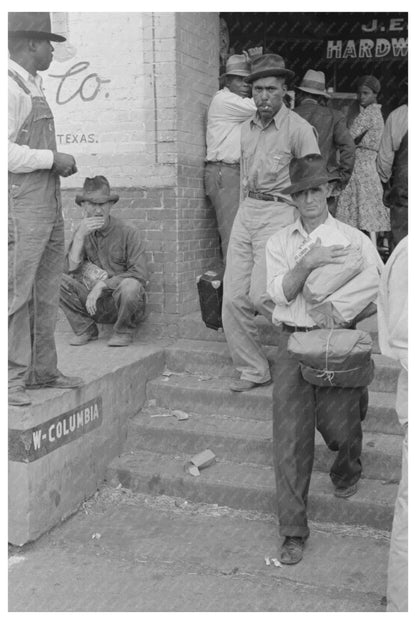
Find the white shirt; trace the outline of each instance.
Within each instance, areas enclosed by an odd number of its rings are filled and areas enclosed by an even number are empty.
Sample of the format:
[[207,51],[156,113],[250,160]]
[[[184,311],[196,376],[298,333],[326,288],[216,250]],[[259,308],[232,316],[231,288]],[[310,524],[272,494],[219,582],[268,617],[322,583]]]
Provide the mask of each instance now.
[[[285,297],[282,284],[285,274],[294,268],[296,263],[295,256],[300,246],[305,242],[309,235],[304,229],[299,217],[294,223],[277,232],[269,239],[266,246],[267,280],[267,290],[276,305],[273,314],[273,323],[277,325],[284,323],[291,326],[310,327],[317,325],[308,313],[312,304],[307,303],[301,291],[290,303]],[[363,256],[363,268],[375,264],[381,273],[383,263],[375,247],[369,238],[357,229],[335,219],[328,213],[325,224],[338,229]]]
[[402,369],[397,388],[396,407],[400,422],[404,425],[407,421],[407,407],[408,403],[407,392],[408,350],[408,237],[406,236],[397,246],[390,257],[383,270],[380,286],[377,305],[378,309],[378,330],[381,352],[385,355],[400,361]]
[[399,149],[401,141],[408,130],[408,105],[402,105],[391,112],[387,118],[380,144],[376,162],[377,171],[383,183],[388,181],[391,176],[395,153]]
[[207,130],[206,134],[207,152],[206,161],[224,161],[230,163],[236,163],[240,161],[241,149],[240,143],[241,129],[241,124],[248,119],[252,117],[256,110],[256,107],[253,100],[249,98],[244,98],[232,92],[226,86],[215,94],[208,109]]
[[[13,173],[26,173],[42,169],[51,169],[53,165],[53,153],[51,150],[39,149],[31,149],[25,145],[19,145],[15,143],[18,133],[31,111],[32,107],[31,97],[22,90],[15,80],[8,76],[8,170]],[[44,97],[42,86],[42,77],[37,73],[34,77],[22,67],[12,60],[10,58],[8,64],[10,70],[18,74],[33,96],[39,96]]]

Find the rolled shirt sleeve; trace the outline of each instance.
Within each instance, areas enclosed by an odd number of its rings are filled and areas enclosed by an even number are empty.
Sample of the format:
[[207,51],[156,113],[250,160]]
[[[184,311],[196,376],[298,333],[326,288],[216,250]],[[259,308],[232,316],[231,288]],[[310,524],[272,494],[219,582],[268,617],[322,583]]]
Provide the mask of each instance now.
[[283,279],[289,268],[285,253],[282,244],[282,239],[274,236],[266,243],[267,288],[267,291],[276,305],[281,306],[289,306],[291,302],[289,302],[285,296],[283,289]]

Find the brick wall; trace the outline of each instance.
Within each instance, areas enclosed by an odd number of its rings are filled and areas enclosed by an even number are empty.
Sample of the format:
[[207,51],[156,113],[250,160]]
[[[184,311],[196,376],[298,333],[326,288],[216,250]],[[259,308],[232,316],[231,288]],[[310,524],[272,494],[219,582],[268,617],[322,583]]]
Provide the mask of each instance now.
[[[74,198],[85,177],[100,174],[106,175],[120,199],[113,209],[115,215],[126,219],[140,229],[145,240],[150,271],[149,308],[151,321],[173,328],[178,315],[198,309],[195,278],[216,260],[219,252],[214,213],[204,194],[203,180],[205,149],[205,121],[207,106],[218,85],[218,13],[69,13],[53,15],[53,21],[68,38],[68,44],[57,44],[54,62],[45,78],[48,99],[53,107],[61,150],[73,153],[77,160],[79,173],[63,181],[63,202],[68,238],[82,215],[74,203]],[[100,37],[89,37],[91,30],[100,31]],[[108,46],[108,41],[118,41],[116,46]]]

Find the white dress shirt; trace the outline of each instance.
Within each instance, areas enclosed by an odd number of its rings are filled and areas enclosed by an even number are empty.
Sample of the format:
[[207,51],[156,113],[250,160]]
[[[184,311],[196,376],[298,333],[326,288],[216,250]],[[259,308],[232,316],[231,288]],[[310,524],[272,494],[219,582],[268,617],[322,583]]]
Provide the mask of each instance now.
[[391,112],[387,118],[380,144],[376,162],[377,171],[383,183],[387,182],[391,176],[395,153],[399,149],[401,141],[408,130],[408,105],[402,105]]
[[208,109],[207,130],[206,134],[207,152],[206,161],[224,161],[230,163],[237,163],[240,161],[241,149],[240,143],[241,131],[241,124],[252,116],[256,111],[256,107],[252,98],[244,98],[232,92],[226,86],[215,94]]
[[384,355],[399,360],[402,368],[397,387],[396,408],[401,424],[406,424],[408,417],[408,398],[407,394],[408,386],[407,378],[408,372],[408,237],[406,236],[397,246],[383,269],[377,305],[378,309],[378,332],[381,351]]
[[[301,246],[308,240],[309,236],[303,227],[300,216],[295,222],[274,234],[268,241],[266,245],[267,280],[267,290],[276,305],[273,314],[273,323],[277,325],[284,323],[288,325],[302,327],[312,327],[317,325],[307,312],[313,306],[305,300],[302,291],[291,301],[287,300],[283,291],[283,279],[286,273],[294,268],[296,264],[296,254]],[[383,263],[375,247],[369,238],[357,229],[335,219],[328,213],[325,224],[338,230],[350,241],[351,245],[361,252],[363,259],[363,268],[372,265],[376,265],[381,273]]]
[[[8,76],[8,170],[13,173],[26,173],[42,169],[51,169],[53,165],[53,153],[51,150],[39,149],[32,149],[25,145],[19,145],[14,142],[16,139],[20,130],[32,109],[32,104],[30,95],[26,94],[21,87],[17,84],[15,80]],[[39,96],[44,97],[42,86],[42,80],[39,74],[33,76],[22,67],[12,60],[9,59],[8,65],[9,69],[18,74],[33,96]]]

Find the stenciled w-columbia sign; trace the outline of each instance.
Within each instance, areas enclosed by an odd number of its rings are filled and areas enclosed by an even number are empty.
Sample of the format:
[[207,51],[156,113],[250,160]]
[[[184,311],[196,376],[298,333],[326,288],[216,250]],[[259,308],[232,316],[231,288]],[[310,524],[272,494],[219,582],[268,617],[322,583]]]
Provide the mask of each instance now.
[[9,429],[9,460],[27,463],[35,461],[60,447],[69,443],[95,429],[101,425],[103,416],[102,409],[102,398],[99,396],[71,410],[53,418],[37,426],[24,430]]

